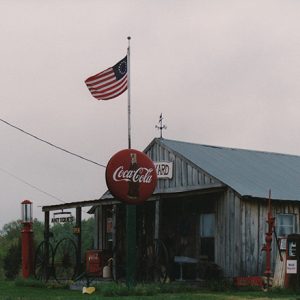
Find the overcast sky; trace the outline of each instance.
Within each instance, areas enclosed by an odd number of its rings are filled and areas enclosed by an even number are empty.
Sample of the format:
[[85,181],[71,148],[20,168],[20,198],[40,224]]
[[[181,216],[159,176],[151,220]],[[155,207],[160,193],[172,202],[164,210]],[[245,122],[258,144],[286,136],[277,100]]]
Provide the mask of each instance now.
[[[166,138],[205,144],[286,153],[300,155],[300,116],[300,2],[296,0],[250,0],[246,1],[202,0],[103,1],[99,0],[0,0],[0,76],[1,80],[0,99],[1,103],[0,118],[50,142],[105,165],[114,153],[127,147],[127,95],[123,94],[116,99],[104,102],[95,100],[90,94],[84,83],[86,78],[111,66],[126,55],[127,35],[131,35],[132,147],[142,151],[160,133],[155,129],[160,113],[164,114],[167,130],[163,133]],[[60,203],[55,199],[20,181],[24,181],[66,202],[80,201],[99,198],[106,189],[103,168],[71,156],[38,141],[0,122],[1,145],[0,150],[0,205],[0,226],[20,217],[20,202],[26,198],[34,202],[34,216],[42,219],[41,206]]]

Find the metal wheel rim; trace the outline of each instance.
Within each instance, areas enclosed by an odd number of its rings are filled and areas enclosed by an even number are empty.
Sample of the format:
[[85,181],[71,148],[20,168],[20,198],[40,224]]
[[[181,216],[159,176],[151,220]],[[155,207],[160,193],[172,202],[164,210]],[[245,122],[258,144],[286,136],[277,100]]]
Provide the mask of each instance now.
[[76,261],[77,255],[77,248],[75,243],[72,239],[68,238],[64,238],[59,241],[55,248],[54,253],[54,259],[53,263],[54,267],[54,276],[57,281],[61,282],[74,279],[77,269]]

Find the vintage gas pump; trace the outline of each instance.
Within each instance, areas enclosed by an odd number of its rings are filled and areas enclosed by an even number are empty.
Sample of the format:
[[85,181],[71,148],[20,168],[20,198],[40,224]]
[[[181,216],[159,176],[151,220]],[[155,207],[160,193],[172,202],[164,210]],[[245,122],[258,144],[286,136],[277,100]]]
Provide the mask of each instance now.
[[22,272],[23,278],[27,278],[32,274],[33,270],[33,241],[32,218],[32,202],[29,200],[25,200],[21,202],[22,216],[22,220],[23,228],[21,234],[22,232]]
[[287,256],[286,265],[285,287],[290,288],[298,288],[300,285],[299,278],[300,280],[300,273],[299,275],[300,269],[300,234],[291,234],[287,237],[286,258]]

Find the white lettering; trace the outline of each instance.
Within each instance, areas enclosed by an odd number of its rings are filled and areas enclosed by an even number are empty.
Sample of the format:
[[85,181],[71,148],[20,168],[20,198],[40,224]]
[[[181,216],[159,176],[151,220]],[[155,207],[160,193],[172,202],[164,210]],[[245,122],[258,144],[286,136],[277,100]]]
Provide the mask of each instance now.
[[151,168],[143,168],[141,167],[136,170],[124,170],[124,166],[120,166],[114,171],[113,176],[113,180],[117,182],[122,181],[130,182],[128,181],[143,183],[151,183],[152,181],[152,175],[153,169]]

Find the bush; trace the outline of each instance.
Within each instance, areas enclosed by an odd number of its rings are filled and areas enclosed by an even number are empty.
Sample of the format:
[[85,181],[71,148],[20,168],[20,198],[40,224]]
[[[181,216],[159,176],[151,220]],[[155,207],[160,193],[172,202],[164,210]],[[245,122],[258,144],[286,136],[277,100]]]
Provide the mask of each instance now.
[[20,241],[16,244],[12,244],[8,250],[7,254],[6,255],[3,260],[3,264],[4,272],[6,278],[12,280],[16,278],[19,273],[21,265],[21,245]]

